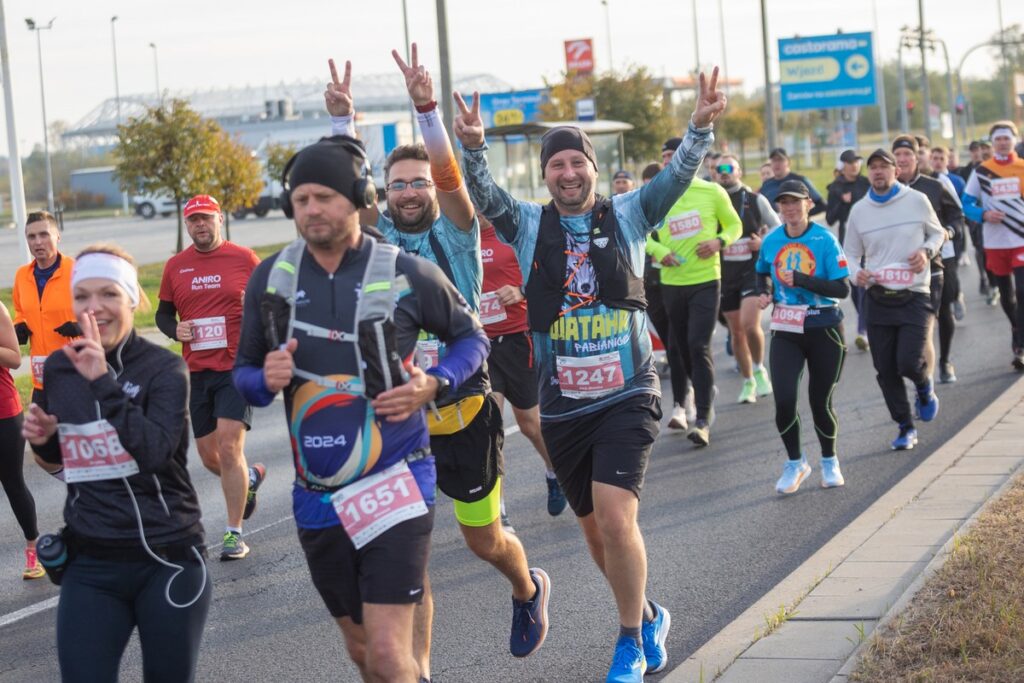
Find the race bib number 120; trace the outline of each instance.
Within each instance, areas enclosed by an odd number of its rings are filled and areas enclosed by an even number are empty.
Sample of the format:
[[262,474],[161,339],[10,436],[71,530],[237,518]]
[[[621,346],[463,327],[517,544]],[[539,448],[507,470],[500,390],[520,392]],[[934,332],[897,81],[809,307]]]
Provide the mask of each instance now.
[[604,354],[582,358],[561,356],[556,356],[557,373],[560,390],[563,396],[576,399],[595,399],[614,392],[624,387],[624,377],[620,358],[616,351]]
[[224,316],[215,316],[217,317],[200,318],[192,320],[193,325],[192,329],[193,337],[190,347],[192,351],[206,350],[227,347],[227,339],[226,320]]
[[122,478],[139,473],[138,464],[122,445],[114,427],[105,419],[86,424],[58,424],[58,434],[64,468],[64,481],[69,484]]
[[418,485],[407,464],[404,460],[382,471],[353,483],[332,494],[331,501],[343,527],[357,549],[361,548],[378,536],[401,522],[427,514],[427,509]]

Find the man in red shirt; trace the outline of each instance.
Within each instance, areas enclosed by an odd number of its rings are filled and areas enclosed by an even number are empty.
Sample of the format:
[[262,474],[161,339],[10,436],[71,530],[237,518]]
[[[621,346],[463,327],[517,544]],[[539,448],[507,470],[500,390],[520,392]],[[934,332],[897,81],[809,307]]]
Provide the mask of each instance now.
[[231,374],[239,342],[245,286],[259,259],[252,250],[224,240],[221,234],[223,216],[216,198],[198,194],[187,202],[183,211],[186,226],[193,245],[171,258],[165,265],[160,288],[156,321],[163,334],[182,343],[182,353],[190,372],[190,415],[198,451],[205,467],[220,477],[227,508],[227,523],[221,555],[221,561],[245,558],[250,550],[242,539],[242,521],[249,518],[255,508],[255,494],[265,475],[265,467],[260,463],[248,468],[243,450],[245,431],[251,427],[252,410],[233,385]]
[[[527,320],[527,305],[522,290],[522,274],[514,250],[499,240],[492,224],[478,212],[481,229],[481,256],[483,267],[483,282],[480,306],[480,318],[492,345],[488,360],[492,392],[503,410],[505,397],[512,406],[514,416],[522,434],[529,439],[545,463],[548,492],[548,513],[557,517],[565,508],[568,502],[556,479],[540,430],[540,418],[536,367],[533,363],[532,342]],[[506,529],[511,529],[502,500],[502,522]]]

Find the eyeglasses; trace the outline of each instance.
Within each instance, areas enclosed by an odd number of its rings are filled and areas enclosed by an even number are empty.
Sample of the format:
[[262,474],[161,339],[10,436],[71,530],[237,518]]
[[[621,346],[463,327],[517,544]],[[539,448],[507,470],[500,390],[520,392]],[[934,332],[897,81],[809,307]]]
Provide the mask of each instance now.
[[387,186],[387,190],[391,192],[403,192],[408,186],[415,190],[423,190],[435,185],[431,180],[423,179],[416,179],[410,182],[402,181],[393,181]]
[[722,174],[730,174],[735,173],[736,167],[730,164],[722,164],[717,166],[716,171]]

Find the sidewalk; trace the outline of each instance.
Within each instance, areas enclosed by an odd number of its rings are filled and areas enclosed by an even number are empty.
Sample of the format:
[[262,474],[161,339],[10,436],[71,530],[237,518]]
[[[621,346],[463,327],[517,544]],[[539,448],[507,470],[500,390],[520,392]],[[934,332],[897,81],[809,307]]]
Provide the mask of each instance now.
[[[983,506],[1008,484],[1024,460],[1024,382],[1022,378],[801,566],[664,678],[663,683],[845,683],[873,629],[900,613],[927,578],[946,560],[956,534],[962,534]],[[760,637],[772,625],[769,635]]]

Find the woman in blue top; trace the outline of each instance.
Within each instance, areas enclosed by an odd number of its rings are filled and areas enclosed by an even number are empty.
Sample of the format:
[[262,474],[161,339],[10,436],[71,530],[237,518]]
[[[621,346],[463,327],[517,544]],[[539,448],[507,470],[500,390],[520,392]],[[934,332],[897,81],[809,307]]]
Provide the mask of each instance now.
[[822,451],[822,487],[836,487],[845,484],[836,455],[838,424],[832,405],[832,397],[839,380],[846,352],[838,302],[849,295],[847,260],[839,243],[828,229],[809,221],[809,210],[813,204],[806,186],[801,181],[791,180],[782,184],[776,200],[785,224],[764,237],[756,266],[762,310],[774,302],[771,325],[770,369],[776,407],[776,424],[789,457],[775,490],[783,494],[794,493],[811,471],[801,447],[799,416],[797,410],[798,387],[806,363],[809,379],[809,400]]

